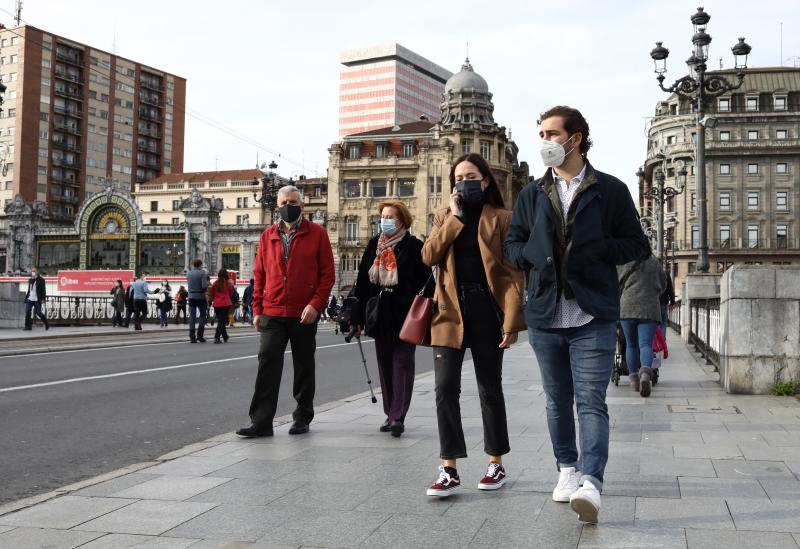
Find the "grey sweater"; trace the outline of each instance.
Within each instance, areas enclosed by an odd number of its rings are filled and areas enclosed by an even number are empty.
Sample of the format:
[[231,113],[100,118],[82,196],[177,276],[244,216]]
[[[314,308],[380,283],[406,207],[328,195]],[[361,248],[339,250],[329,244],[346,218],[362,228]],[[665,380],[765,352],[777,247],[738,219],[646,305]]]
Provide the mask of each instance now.
[[666,286],[666,276],[662,269],[661,264],[653,255],[638,265],[636,260],[617,267],[618,278],[621,282],[627,273],[630,272],[621,288],[620,311],[620,319],[640,319],[657,321],[661,320],[659,299]]
[[205,270],[193,268],[187,273],[187,281],[188,299],[206,299],[206,292],[208,284],[207,274]]

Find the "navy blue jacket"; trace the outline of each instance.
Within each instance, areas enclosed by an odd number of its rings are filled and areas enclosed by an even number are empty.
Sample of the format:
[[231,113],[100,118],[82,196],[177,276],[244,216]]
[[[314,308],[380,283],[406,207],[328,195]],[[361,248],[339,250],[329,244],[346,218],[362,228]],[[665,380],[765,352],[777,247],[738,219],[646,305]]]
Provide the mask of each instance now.
[[557,301],[563,292],[568,298],[575,298],[582,310],[596,318],[609,321],[618,319],[620,298],[616,266],[649,254],[649,245],[641,227],[633,200],[625,184],[612,176],[596,171],[587,163],[585,176],[570,207],[567,222],[563,220],[557,188],[550,169],[542,177],[522,190],[515,205],[505,245],[506,257],[528,274],[524,302],[526,324],[534,328],[548,328],[552,322]]

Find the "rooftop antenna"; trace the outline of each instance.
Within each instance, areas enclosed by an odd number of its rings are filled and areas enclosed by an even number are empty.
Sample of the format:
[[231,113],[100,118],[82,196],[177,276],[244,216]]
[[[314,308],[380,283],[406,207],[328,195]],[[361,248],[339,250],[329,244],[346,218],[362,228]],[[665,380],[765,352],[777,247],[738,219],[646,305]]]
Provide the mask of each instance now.
[[22,8],[23,4],[21,0],[16,0],[15,11],[15,21],[18,27],[21,23],[21,16]]
[[780,66],[783,66],[784,61],[782,60],[784,59],[783,54],[783,22],[781,22],[780,25]]
[[721,71],[723,68],[723,59],[721,56],[719,59],[719,67]]
[[467,62],[469,59],[469,43],[467,40],[466,45],[466,56]]

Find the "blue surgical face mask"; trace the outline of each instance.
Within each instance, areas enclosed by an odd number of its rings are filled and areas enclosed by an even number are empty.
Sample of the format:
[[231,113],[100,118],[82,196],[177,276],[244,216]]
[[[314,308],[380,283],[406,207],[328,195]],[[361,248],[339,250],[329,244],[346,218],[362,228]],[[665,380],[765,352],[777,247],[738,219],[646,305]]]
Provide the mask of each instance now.
[[389,235],[393,234],[396,230],[396,223],[394,219],[388,218],[381,218],[380,223],[381,231]]

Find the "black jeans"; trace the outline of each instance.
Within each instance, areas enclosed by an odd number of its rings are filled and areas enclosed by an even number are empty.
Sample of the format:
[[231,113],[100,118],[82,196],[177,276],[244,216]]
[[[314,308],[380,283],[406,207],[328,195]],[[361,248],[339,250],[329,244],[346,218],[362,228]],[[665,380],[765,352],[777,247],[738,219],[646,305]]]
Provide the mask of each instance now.
[[[189,328],[190,340],[203,339],[208,309],[208,303],[205,297],[201,298],[194,298],[188,299],[189,309]],[[195,332],[196,322],[197,324],[197,331]]]
[[510,450],[504,397],[502,387],[502,363],[504,350],[499,348],[502,337],[502,327],[494,300],[487,289],[473,288],[459,293],[462,318],[464,325],[464,343],[461,349],[433,346],[434,360],[436,404],[440,446],[440,458],[445,459],[467,458],[466,447],[460,412],[461,373],[466,347],[470,348],[474,364],[481,407],[484,436],[484,450],[487,455],[496,456],[507,454]]
[[230,310],[230,306],[219,307],[215,305],[214,309],[216,317],[218,321],[215,331],[215,340],[219,340],[221,338],[227,340],[228,336],[226,328]]
[[175,323],[177,324],[181,323],[181,316],[183,319],[183,324],[186,324],[187,320],[186,301],[178,303],[176,307],[176,312]]
[[25,324],[25,328],[28,329],[32,328],[33,318],[32,311],[40,318],[45,326],[49,326],[46,316],[43,312],[42,307],[42,301],[36,301],[26,300]]
[[261,315],[259,329],[260,333],[259,365],[255,388],[249,412],[252,423],[260,428],[271,428],[276,410],[287,342],[291,342],[291,349],[294,372],[293,385],[293,394],[297,404],[293,414],[293,420],[308,424],[314,418],[313,401],[315,390],[315,358],[317,323],[300,324],[300,318],[273,317]]
[[147,300],[143,299],[134,299],[134,317],[135,329],[140,330],[141,328],[141,323],[144,318],[146,321],[147,313]]

